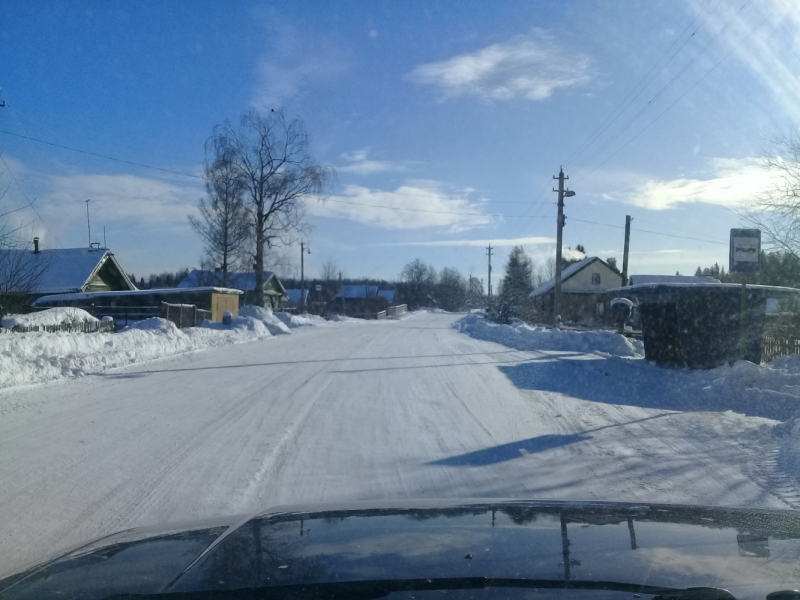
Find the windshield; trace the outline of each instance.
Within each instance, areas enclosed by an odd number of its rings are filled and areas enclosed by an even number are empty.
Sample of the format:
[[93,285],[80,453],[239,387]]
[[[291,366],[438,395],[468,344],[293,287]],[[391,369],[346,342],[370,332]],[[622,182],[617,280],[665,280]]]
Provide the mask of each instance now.
[[[791,510],[800,507],[798,401],[800,394],[800,151],[797,66],[800,8],[783,1],[529,2],[506,0],[491,3],[141,2],[4,3],[0,31],[5,47],[0,94],[0,578],[76,545],[132,528],[263,513],[278,505],[466,499],[589,501]],[[731,528],[733,545],[756,534]]]

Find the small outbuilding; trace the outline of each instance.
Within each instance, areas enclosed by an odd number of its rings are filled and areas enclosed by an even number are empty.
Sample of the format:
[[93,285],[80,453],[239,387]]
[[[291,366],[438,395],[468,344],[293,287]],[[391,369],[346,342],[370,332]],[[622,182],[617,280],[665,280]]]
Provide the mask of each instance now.
[[[233,288],[244,292],[240,298],[240,305],[251,305],[255,303],[256,295],[256,272],[230,272],[228,275],[227,288]],[[263,286],[265,307],[276,309],[282,308],[289,299],[285,289],[277,276],[272,271],[264,271],[264,281]],[[221,271],[193,270],[178,284],[177,288],[214,287],[223,287],[223,275]]]

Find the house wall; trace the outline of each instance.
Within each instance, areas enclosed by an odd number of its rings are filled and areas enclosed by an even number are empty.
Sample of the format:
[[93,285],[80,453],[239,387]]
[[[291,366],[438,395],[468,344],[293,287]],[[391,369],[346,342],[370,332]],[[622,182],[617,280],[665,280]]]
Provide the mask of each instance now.
[[[593,293],[562,293],[562,305],[560,310],[562,322],[595,323],[611,324],[610,296],[603,292]],[[552,315],[554,300],[554,291],[534,297],[534,308],[541,313],[543,318],[550,319]]]
[[[569,290],[574,290],[598,292],[602,292],[622,285],[622,279],[621,274],[617,273],[599,261],[595,261],[589,265],[562,282],[562,291]],[[593,274],[600,274],[600,285],[593,284],[592,279]]]
[[131,289],[112,261],[106,260],[88,282],[81,291],[86,292],[119,291],[123,291]]

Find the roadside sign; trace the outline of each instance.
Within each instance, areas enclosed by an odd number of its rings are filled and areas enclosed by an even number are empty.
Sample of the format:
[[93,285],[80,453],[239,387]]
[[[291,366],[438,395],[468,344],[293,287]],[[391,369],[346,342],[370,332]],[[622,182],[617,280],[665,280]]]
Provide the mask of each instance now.
[[315,291],[317,292],[321,292],[322,290],[322,285],[320,284],[315,284]]
[[755,273],[759,271],[760,265],[760,244],[761,232],[757,229],[731,229],[730,238],[729,263],[729,272],[734,273]]

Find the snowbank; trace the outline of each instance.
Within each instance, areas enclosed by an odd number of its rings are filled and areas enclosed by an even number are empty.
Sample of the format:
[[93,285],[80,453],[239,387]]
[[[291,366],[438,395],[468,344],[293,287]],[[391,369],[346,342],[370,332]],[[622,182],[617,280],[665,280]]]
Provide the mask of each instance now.
[[244,306],[239,311],[239,317],[247,317],[261,322],[269,331],[273,335],[290,334],[291,330],[280,318],[273,313],[271,309],[254,306]]
[[99,320],[83,309],[72,307],[58,307],[28,314],[12,315],[5,316],[0,324],[3,328],[10,328],[18,326],[30,327],[31,326],[55,326],[68,323],[74,325],[85,322],[93,322]]
[[530,326],[522,323],[504,325],[488,322],[482,314],[469,314],[455,324],[458,329],[474,338],[497,343],[520,350],[538,350],[592,352],[600,352],[615,356],[630,357],[644,357],[644,351],[642,342],[630,339],[622,335],[606,331],[572,331]]
[[264,324],[257,320],[239,317],[229,326],[209,322],[207,327],[179,329],[170,321],[154,317],[129,326],[119,333],[103,333],[81,334],[40,332],[20,334],[5,334],[0,337],[0,388],[37,383],[101,372],[111,368],[232,343],[241,343],[270,337],[270,332]]
[[305,315],[298,315],[282,312],[277,312],[273,314],[286,325],[291,328],[296,328],[306,326],[311,326],[325,324],[327,321],[323,318],[317,315],[303,314]]
[[[229,325],[205,321],[199,327],[179,329],[170,321],[156,317],[136,322],[117,333],[78,334],[65,332],[53,333],[40,332],[19,334],[5,333],[0,336],[0,389],[80,376],[130,364],[223,345],[248,342],[291,333],[290,327],[317,326],[327,323],[321,317],[305,315],[301,317],[282,313],[273,314],[272,310],[255,307],[244,307]],[[16,324],[48,324],[86,320],[97,320],[87,312],[73,308],[58,308],[20,317],[30,317],[36,321],[9,317],[9,322]]]

